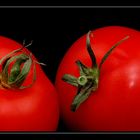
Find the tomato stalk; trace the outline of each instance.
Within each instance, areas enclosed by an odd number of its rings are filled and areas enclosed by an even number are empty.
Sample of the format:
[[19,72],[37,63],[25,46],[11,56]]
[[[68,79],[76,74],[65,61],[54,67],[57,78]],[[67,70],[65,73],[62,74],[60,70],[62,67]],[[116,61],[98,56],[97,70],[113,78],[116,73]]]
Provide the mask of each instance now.
[[[23,48],[26,47],[30,46],[32,43],[31,41],[31,43],[18,49],[11,52],[5,56],[0,60],[0,64],[2,65],[2,71],[0,73],[0,86],[1,88],[12,89],[22,89],[27,88],[32,86],[36,79],[36,70],[35,63],[39,63],[32,59],[32,53],[28,54],[23,51]],[[22,85],[31,69],[31,68],[33,64],[33,76],[32,83],[26,86],[22,86]],[[10,65],[12,65],[11,69],[10,66]],[[25,44],[24,42],[23,46]],[[10,68],[10,73],[9,71]],[[40,64],[42,64],[41,62]]]
[[102,66],[102,65],[114,49],[120,44],[124,41],[130,37],[128,36],[127,36],[121,40],[111,47],[111,48],[103,57],[98,67],[96,60],[96,57],[91,47],[90,40],[90,36],[91,32],[90,30],[87,34],[86,43],[86,47],[89,54],[90,58],[92,62],[92,66],[90,67],[85,66],[80,60],[77,60],[76,63],[79,68],[79,70],[80,76],[78,78],[69,74],[67,74],[63,75],[62,80],[72,85],[77,87],[77,93],[73,100],[72,104],[71,105],[71,111],[75,112],[78,108],[84,101],[88,99],[92,92],[96,91],[98,89],[99,81],[100,70]]

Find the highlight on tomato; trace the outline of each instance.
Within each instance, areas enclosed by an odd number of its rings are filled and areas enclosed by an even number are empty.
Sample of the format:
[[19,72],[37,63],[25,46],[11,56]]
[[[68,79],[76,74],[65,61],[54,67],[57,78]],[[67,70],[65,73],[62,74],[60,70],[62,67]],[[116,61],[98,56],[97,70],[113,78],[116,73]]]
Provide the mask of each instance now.
[[127,27],[117,26],[108,26],[106,27],[102,27],[91,31],[81,37],[69,48],[61,62],[57,72],[55,86],[57,90],[59,95],[60,105],[60,113],[61,117],[68,128],[72,131],[140,131],[140,75],[140,32],[133,29]]
[[54,87],[41,68],[40,64],[31,52],[27,48],[30,44],[26,45],[24,44],[22,45],[15,41],[11,39],[7,38],[3,36],[0,36],[0,131],[56,131],[58,124],[59,116],[58,99],[56,91]]

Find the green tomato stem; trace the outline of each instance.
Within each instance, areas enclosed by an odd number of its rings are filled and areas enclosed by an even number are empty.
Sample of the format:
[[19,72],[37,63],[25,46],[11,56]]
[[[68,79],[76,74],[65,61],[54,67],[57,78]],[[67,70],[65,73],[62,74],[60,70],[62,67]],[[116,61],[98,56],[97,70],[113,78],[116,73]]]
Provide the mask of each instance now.
[[100,71],[101,67],[105,61],[114,49],[120,44],[124,41],[130,37],[128,36],[127,36],[121,40],[111,47],[111,49],[106,53],[102,59],[100,65],[99,63],[99,67],[97,64],[95,55],[91,47],[90,40],[90,35],[91,31],[90,30],[87,34],[86,45],[87,50],[89,54],[90,58],[92,62],[92,66],[90,67],[85,66],[80,60],[77,60],[76,63],[79,68],[79,71],[80,75],[77,79],[76,77],[69,74],[65,74],[62,78],[62,80],[72,85],[77,87],[77,93],[74,98],[71,105],[71,111],[75,112],[80,106],[80,105],[88,99],[91,94],[92,93],[98,89],[99,83],[99,79]]
[[[2,65],[2,71],[0,73],[0,88],[13,89],[22,89],[31,87],[34,83],[36,79],[36,68],[35,64],[37,63],[38,64],[45,65],[44,63],[40,63],[36,61],[32,58],[32,54],[30,53],[31,54],[24,53],[26,52],[22,50],[24,49],[22,48],[30,46],[32,42],[31,43],[18,49],[11,52],[5,56],[0,60],[0,65]],[[30,71],[32,66],[33,66],[33,76],[32,83],[26,86],[24,86],[22,85],[28,75]],[[12,66],[12,68],[9,67]],[[9,71],[10,69],[10,73]]]

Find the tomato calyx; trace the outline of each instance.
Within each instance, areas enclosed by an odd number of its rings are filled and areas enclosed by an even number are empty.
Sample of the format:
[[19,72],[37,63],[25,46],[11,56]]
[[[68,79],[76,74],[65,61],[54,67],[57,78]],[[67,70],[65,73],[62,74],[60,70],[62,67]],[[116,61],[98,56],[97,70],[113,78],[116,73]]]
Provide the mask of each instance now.
[[114,49],[120,44],[124,41],[130,37],[128,36],[119,41],[114,45],[111,48],[103,57],[98,67],[95,55],[91,47],[90,40],[90,34],[93,35],[90,30],[87,34],[86,43],[86,47],[89,54],[90,58],[92,62],[92,66],[90,67],[85,66],[80,60],[77,60],[76,63],[79,68],[79,70],[80,76],[78,78],[72,75],[68,74],[64,74],[62,78],[62,80],[72,85],[77,87],[77,93],[74,98],[71,105],[71,111],[75,112],[83,102],[87,100],[91,94],[92,93],[98,89],[99,81],[100,70],[102,66],[102,65]]
[[[31,54],[24,53],[26,52],[22,50],[25,48],[26,46],[26,48],[32,44],[32,41],[31,43],[25,46],[23,42],[23,47],[20,48],[11,52],[5,56],[0,60],[0,65],[2,65],[2,69],[0,73],[0,88],[5,89],[22,89],[30,87],[33,85],[36,79],[36,69],[35,65],[36,61],[32,59],[32,54],[30,53]],[[26,86],[22,86],[22,85],[31,69],[31,68],[33,64],[33,76],[32,83]],[[38,61],[37,63],[39,63]]]

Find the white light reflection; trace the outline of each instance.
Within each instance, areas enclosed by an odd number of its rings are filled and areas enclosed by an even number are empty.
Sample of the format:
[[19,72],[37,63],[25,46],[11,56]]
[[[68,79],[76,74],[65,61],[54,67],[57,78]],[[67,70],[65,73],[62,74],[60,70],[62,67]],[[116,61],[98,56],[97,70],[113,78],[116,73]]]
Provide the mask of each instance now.
[[129,88],[132,88],[135,84],[136,80],[138,77],[137,78],[138,72],[138,68],[135,64],[135,66],[131,66],[131,68],[129,69],[127,74],[129,82]]

